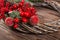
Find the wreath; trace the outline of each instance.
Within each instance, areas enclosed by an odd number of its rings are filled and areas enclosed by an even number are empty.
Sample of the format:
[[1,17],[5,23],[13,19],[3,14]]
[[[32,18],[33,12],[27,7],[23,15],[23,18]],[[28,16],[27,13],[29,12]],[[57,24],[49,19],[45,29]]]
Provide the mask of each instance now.
[[[29,2],[26,2],[23,0],[19,2],[19,1],[16,0],[16,2],[18,2],[18,3],[16,3],[14,2],[14,3],[12,3],[8,1],[5,1],[5,0],[0,0],[0,20],[3,19],[6,25],[13,28],[21,31],[26,33],[43,33],[41,31],[39,31],[39,28],[41,30],[47,31],[47,30],[45,30],[39,27],[40,24],[38,24],[40,20],[38,14],[36,13],[36,10],[34,6],[32,6]],[[55,29],[52,29],[52,30],[57,31]],[[40,5],[45,6],[43,4]],[[31,2],[34,2],[31,0]],[[48,27],[49,28],[51,29],[50,27]],[[39,1],[40,3],[41,1]],[[45,27],[47,27],[47,25]],[[50,32],[49,30],[48,32]],[[38,1],[37,1],[38,2]],[[38,30],[38,31],[37,30]]]

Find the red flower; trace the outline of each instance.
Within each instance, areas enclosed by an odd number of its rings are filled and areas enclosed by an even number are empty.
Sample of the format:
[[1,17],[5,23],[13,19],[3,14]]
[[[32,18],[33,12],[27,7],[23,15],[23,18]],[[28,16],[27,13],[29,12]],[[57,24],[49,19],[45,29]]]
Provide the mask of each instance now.
[[34,15],[30,18],[30,21],[32,25],[36,25],[39,21],[39,20],[38,16]]
[[7,17],[5,20],[5,24],[8,26],[13,26],[14,22],[13,24],[13,19],[11,17]]

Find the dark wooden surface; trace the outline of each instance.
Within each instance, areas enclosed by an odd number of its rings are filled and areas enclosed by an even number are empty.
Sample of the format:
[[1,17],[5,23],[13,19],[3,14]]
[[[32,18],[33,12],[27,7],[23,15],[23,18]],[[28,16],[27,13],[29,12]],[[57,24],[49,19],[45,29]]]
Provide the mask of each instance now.
[[[30,34],[26,34],[12,30],[1,21],[0,22],[0,40],[60,40],[60,32],[55,32],[51,34],[47,34],[41,35],[42,34],[38,35]],[[38,13],[43,17],[44,21],[45,22],[54,21],[60,19],[60,17],[57,17],[59,16],[57,12],[47,9],[43,8],[38,8],[38,12],[36,13]],[[58,16],[56,16],[56,15],[57,15]]]

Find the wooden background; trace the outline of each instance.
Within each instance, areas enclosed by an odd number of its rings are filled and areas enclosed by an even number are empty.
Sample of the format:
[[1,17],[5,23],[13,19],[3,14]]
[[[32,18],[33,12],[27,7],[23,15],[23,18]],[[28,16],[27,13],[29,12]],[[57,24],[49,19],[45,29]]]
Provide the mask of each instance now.
[[[25,34],[20,32],[14,31],[16,30],[11,30],[10,27],[6,26],[2,20],[0,22],[0,40],[60,40],[60,31],[52,33],[53,34],[48,34],[40,35],[42,34],[38,35],[30,34]],[[38,13],[43,17],[44,21],[44,22],[48,22],[53,21],[60,19],[60,17],[58,16],[60,16],[57,12],[44,8],[37,8],[37,12],[38,10],[37,14]],[[56,0],[56,1],[60,1],[60,0]]]
[[[42,34],[38,35],[30,34],[25,34],[20,32],[14,31],[16,30],[11,30],[10,27],[6,26],[2,20],[0,22],[0,40],[60,40],[60,32],[55,32],[51,34],[47,34],[41,35]],[[59,14],[56,12],[55,11],[44,8],[37,8],[37,12],[38,10],[37,14],[38,12],[43,18],[45,22],[54,21],[60,19]]]

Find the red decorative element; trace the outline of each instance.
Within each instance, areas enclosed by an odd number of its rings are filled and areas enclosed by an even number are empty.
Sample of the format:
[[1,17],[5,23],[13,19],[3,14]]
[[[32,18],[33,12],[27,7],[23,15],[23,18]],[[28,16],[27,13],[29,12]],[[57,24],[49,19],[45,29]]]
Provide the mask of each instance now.
[[26,11],[32,14],[30,7],[28,7],[27,6]]
[[19,5],[19,7],[22,7],[24,4],[24,2],[20,2]]
[[5,12],[8,12],[9,11],[8,7],[5,7]]
[[26,7],[26,11],[30,11],[30,8],[28,7]]
[[[34,25],[38,23],[38,18],[35,13],[36,13],[36,11],[34,7],[32,7],[30,3],[26,3],[25,0],[23,0],[17,4],[12,4],[11,6],[10,2],[5,2],[5,0],[0,0],[0,19],[4,19],[6,24],[6,25],[11,26],[13,26],[14,23],[14,28],[17,28],[18,27],[19,19],[19,18],[13,18],[13,19],[10,17],[8,16],[10,16],[9,13],[15,10],[15,11],[19,11],[20,13],[20,17],[22,18],[20,18],[22,22],[24,23],[28,23],[32,22],[30,23]],[[6,14],[8,17],[6,19]],[[18,17],[19,17],[19,16],[18,15]],[[30,20],[30,21],[29,22],[29,20]],[[15,25],[15,23],[16,23],[16,24]]]
[[28,21],[28,19],[23,17],[22,20],[23,23],[27,23]]
[[25,6],[22,6],[21,8],[23,12],[27,11]]
[[31,11],[33,14],[33,16],[36,12],[35,8],[33,7],[31,7]]
[[24,17],[24,12],[20,12],[20,16],[23,17]]
[[17,4],[14,4],[13,7],[15,9],[17,9],[18,5],[17,7]]
[[4,0],[0,0],[0,3],[4,3]]
[[3,19],[6,17],[4,16],[6,15],[2,14]]
[[4,0],[0,0],[0,7],[4,7]]
[[5,14],[4,16],[4,12],[1,12],[0,15],[0,19],[4,18]]
[[4,7],[4,3],[0,3],[0,7]]
[[6,7],[2,7],[1,10],[2,13],[8,12],[10,10]]
[[11,17],[7,17],[5,20],[5,24],[8,26],[13,26],[14,22],[13,24],[13,19]]
[[14,28],[18,28],[18,24],[14,24]]
[[21,14],[22,10],[21,8],[20,8],[17,9]]
[[37,24],[39,20],[38,16],[34,15],[33,15],[30,20],[30,21],[32,25],[36,25]]
[[9,7],[10,6],[10,2],[6,2],[6,7]]
[[19,23],[19,19],[17,18],[15,18],[14,21],[15,23]]
[[10,6],[9,11],[13,11],[13,6]]
[[1,12],[5,12],[5,7],[2,7],[1,10]]
[[28,12],[26,12],[24,13],[25,17],[26,17],[30,18],[31,16],[32,15]]
[[2,18],[2,16],[0,16],[0,21]]
[[31,4],[27,2],[25,5],[27,7],[31,7]]
[[23,3],[25,0],[22,0]]
[[3,17],[2,15],[4,14],[0,13],[0,19],[4,18]]

